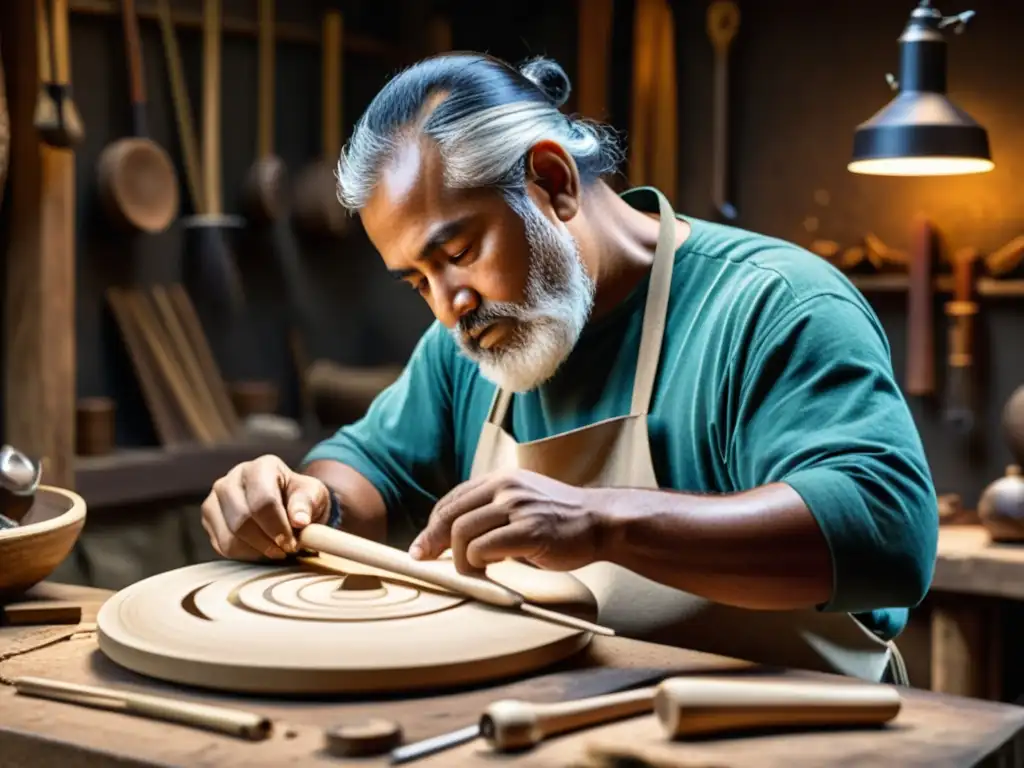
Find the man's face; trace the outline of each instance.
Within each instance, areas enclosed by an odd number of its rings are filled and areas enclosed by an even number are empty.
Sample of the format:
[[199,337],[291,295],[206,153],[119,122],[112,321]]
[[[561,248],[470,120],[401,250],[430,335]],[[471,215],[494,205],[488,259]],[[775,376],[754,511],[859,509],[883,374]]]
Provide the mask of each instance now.
[[595,288],[581,261],[576,241],[554,215],[541,194],[523,195],[512,204],[497,190],[455,190],[445,187],[440,155],[431,143],[409,140],[385,168],[375,192],[361,212],[364,227],[391,272],[419,293],[449,330],[464,353],[479,364],[482,374],[504,388],[519,392],[532,389],[550,377],[573,348],[589,316]]

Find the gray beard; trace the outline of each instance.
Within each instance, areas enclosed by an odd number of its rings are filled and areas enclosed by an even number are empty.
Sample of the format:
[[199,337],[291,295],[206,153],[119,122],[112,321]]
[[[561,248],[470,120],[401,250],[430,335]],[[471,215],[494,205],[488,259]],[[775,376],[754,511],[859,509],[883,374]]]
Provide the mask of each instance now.
[[[581,261],[578,243],[569,233],[558,228],[545,218],[527,194],[508,193],[508,202],[523,220],[530,258],[523,303],[484,301],[479,308],[459,321],[451,333],[463,354],[477,363],[482,375],[500,388],[514,392],[530,391],[551,378],[573,349],[589,318],[593,304],[595,285]],[[512,331],[496,349],[484,349],[466,341],[466,333],[498,321],[511,321]]]

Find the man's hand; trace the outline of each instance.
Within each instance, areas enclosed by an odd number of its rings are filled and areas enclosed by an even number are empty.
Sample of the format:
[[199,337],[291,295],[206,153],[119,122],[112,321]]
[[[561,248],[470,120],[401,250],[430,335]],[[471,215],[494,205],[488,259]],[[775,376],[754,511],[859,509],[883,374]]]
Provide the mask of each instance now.
[[297,545],[293,530],[314,522],[323,523],[328,519],[330,508],[329,493],[324,483],[314,477],[294,472],[279,457],[268,455],[238,465],[215,483],[211,492],[202,505],[202,523],[215,550],[223,557],[248,561],[265,558],[281,559],[296,551]]
[[488,564],[510,558],[525,560],[535,566],[551,570],[572,570],[596,561],[601,539],[601,516],[594,503],[598,496],[596,489],[581,488],[565,484],[525,469],[487,474],[457,486],[437,503],[426,526],[410,547],[410,554],[417,559],[433,559],[451,547],[456,568],[461,572],[479,571]]

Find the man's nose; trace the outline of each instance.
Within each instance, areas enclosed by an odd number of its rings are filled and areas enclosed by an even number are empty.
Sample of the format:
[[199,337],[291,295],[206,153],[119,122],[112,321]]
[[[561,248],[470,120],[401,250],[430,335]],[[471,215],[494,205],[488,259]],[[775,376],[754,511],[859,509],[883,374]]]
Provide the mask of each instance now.
[[480,304],[480,297],[474,290],[465,286],[461,286],[452,290],[449,301],[447,295],[444,303],[446,317],[440,318],[447,327],[454,327],[460,319],[478,308]]

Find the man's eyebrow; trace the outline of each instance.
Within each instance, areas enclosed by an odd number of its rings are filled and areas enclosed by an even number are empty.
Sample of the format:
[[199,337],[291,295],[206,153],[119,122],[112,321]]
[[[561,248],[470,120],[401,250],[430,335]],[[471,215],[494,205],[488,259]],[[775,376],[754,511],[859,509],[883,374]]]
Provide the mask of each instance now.
[[[441,223],[433,228],[421,248],[416,260],[421,261],[428,259],[435,251],[461,232],[469,221],[469,216]],[[388,270],[395,279],[404,279],[416,273],[416,269],[410,268]]]

